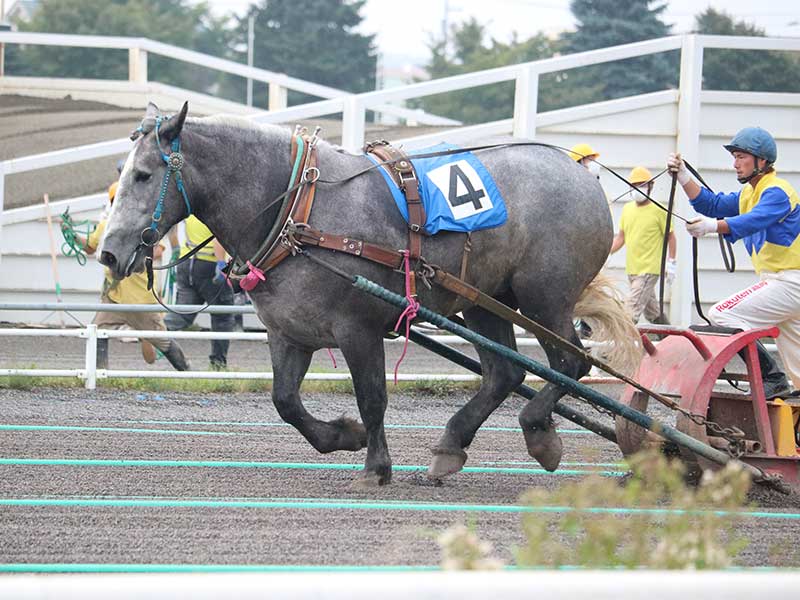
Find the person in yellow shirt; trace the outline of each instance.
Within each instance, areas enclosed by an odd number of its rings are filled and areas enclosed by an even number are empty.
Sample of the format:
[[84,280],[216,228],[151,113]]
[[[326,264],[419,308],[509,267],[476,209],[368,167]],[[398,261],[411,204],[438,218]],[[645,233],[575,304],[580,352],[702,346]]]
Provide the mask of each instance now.
[[599,152],[595,151],[592,146],[586,143],[580,143],[575,145],[570,149],[569,156],[574,160],[585,168],[593,175],[599,179],[601,167],[596,161],[600,156]]
[[[626,299],[626,306],[632,316],[634,322],[638,322],[643,313],[648,321],[660,324],[668,324],[666,316],[661,313],[655,291],[660,275],[663,243],[667,213],[636,190],[630,190],[634,201],[627,203],[623,209],[619,229],[612,242],[611,254],[627,245],[626,264],[626,271],[631,289]],[[640,189],[650,196],[653,189],[652,174],[645,167],[637,166],[629,174],[629,183],[636,188]],[[668,240],[668,256],[665,275],[669,283],[673,280],[676,272],[676,244],[674,232],[670,229]]]
[[776,343],[781,360],[795,388],[793,392],[784,373],[763,345],[757,345],[766,398],[795,395],[800,387],[800,200],[797,192],[786,180],[779,177],[774,167],[777,157],[777,146],[772,134],[759,127],[746,127],[738,132],[724,148],[731,154],[737,181],[743,186],[738,192],[714,194],[693,179],[679,154],[671,154],[666,161],[668,169],[675,173],[692,206],[700,215],[687,224],[687,231],[696,238],[712,232],[722,234],[730,242],[742,241],[760,278],[757,283],[717,303],[707,314],[713,325],[743,330],[775,326],[781,331]]
[[[106,267],[101,297],[101,302],[105,304],[155,304],[156,300],[147,288],[146,273],[135,273],[122,280],[115,280]],[[135,330],[149,330],[166,331],[163,315],[157,312],[98,312],[93,322],[101,329],[118,329],[126,325]],[[155,347],[159,349],[177,371],[190,370],[190,366],[179,344],[174,340],[163,338],[141,339],[142,354],[146,362],[153,363],[156,359]],[[93,255],[100,246],[108,219],[103,218],[92,233],[86,239],[76,234],[76,242],[83,247],[88,255]],[[97,364],[98,368],[108,368],[108,338],[98,339]],[[109,188],[109,203],[113,204],[118,184],[114,182]],[[157,245],[153,250],[153,259],[160,258],[165,246]]]
[[[189,305],[206,303],[218,305],[233,305],[233,291],[226,281],[222,269],[226,266],[225,249],[215,240],[177,267],[177,303]],[[186,242],[181,248],[181,257],[188,253],[212,235],[209,229],[192,214],[184,221],[186,238]],[[223,370],[227,368],[227,356],[230,340],[211,340],[210,366],[214,370]],[[213,332],[233,332],[234,316],[230,314],[210,314],[211,328]],[[166,317],[166,325],[169,330],[182,330],[194,322],[196,315],[171,313]]]

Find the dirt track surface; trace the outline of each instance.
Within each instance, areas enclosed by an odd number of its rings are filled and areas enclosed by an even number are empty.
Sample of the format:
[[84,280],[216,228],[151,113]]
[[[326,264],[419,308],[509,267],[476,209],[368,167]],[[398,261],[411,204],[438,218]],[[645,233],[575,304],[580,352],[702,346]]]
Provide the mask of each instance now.
[[[519,495],[532,486],[551,488],[595,470],[617,473],[620,453],[612,444],[562,421],[565,452],[562,467],[572,474],[516,473],[460,473],[433,487],[420,471],[399,470],[429,464],[430,451],[448,417],[469,398],[465,392],[436,397],[392,393],[386,419],[395,470],[392,486],[363,490],[351,486],[366,452],[318,455],[295,430],[281,424],[267,394],[194,394],[67,390],[43,388],[29,391],[1,390],[0,473],[0,501],[72,500],[75,505],[4,505],[0,511],[0,563],[45,563],[331,565],[437,565],[440,556],[434,537],[453,523],[474,521],[480,536],[494,543],[501,558],[511,563],[513,548],[522,542],[519,513],[475,510],[475,505],[512,506],[519,503]],[[781,518],[749,517],[737,521],[736,532],[751,541],[737,563],[754,566],[797,564],[799,498],[759,490],[753,497],[765,512],[792,513]],[[491,417],[470,448],[468,466],[538,468],[526,455],[516,420],[523,399],[511,398]],[[347,395],[309,393],[304,396],[309,411],[324,419],[356,415],[354,400]],[[168,462],[130,466],[106,466],[90,463],[47,465],[20,464],[18,459],[76,459],[170,461],[211,461],[200,467]],[[144,506],[141,501],[190,501],[184,506]],[[89,506],[81,502],[96,499],[131,505]],[[319,468],[331,464],[353,464],[353,470]],[[230,504],[244,499],[258,503],[244,508]],[[252,460],[283,465],[252,465]],[[429,510],[419,503],[435,503]]]

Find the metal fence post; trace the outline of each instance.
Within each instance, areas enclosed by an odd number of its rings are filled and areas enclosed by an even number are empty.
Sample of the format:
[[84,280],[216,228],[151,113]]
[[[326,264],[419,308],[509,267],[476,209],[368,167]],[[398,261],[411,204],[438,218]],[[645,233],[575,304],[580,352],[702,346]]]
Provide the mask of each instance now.
[[85,388],[91,390],[96,389],[96,381],[97,375],[96,371],[97,353],[97,325],[92,323],[87,325],[86,332],[87,336],[85,366]]
[[365,139],[365,128],[366,112],[364,104],[358,97],[351,95],[344,99],[343,115],[342,146],[347,150],[353,152],[359,152],[363,146]]
[[288,92],[287,88],[276,83],[268,83],[268,111],[274,111],[286,109],[288,105]]
[[2,161],[0,161],[0,263],[2,263],[2,243],[3,237],[2,233],[4,217],[3,215],[4,207],[4,195],[5,173],[5,163]]
[[[699,169],[703,166],[699,163],[700,142],[700,118],[703,58],[703,46],[697,35],[686,35],[683,39],[681,51],[676,149]],[[687,235],[677,235],[677,275],[672,287],[672,299],[670,307],[670,322],[675,325],[685,327],[691,325],[692,315],[692,277],[691,238]],[[675,209],[676,214],[688,215],[692,212],[687,198],[682,189],[677,191]]]
[[147,51],[139,47],[129,48],[129,82],[144,84],[148,82],[148,58]]
[[513,137],[532,139],[536,136],[536,121],[538,102],[538,87],[539,73],[533,65],[526,65],[520,69],[515,82],[515,91],[513,125]]

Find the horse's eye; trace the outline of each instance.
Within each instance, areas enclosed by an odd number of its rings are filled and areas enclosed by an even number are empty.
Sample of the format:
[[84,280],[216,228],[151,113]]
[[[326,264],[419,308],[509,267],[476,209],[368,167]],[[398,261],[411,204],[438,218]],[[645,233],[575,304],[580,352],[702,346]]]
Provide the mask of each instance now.
[[134,173],[134,178],[136,182],[146,182],[150,180],[153,174],[142,171],[136,170]]

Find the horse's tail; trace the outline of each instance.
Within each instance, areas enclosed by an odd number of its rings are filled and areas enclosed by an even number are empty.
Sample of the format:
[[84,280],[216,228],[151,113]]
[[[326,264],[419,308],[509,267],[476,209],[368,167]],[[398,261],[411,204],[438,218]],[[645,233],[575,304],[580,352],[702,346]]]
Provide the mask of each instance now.
[[599,342],[607,342],[595,348],[594,354],[625,374],[632,375],[637,369],[642,357],[642,351],[638,332],[629,313],[625,308],[620,294],[610,276],[600,272],[583,291],[574,309],[574,316],[587,322],[592,329],[591,340]]

